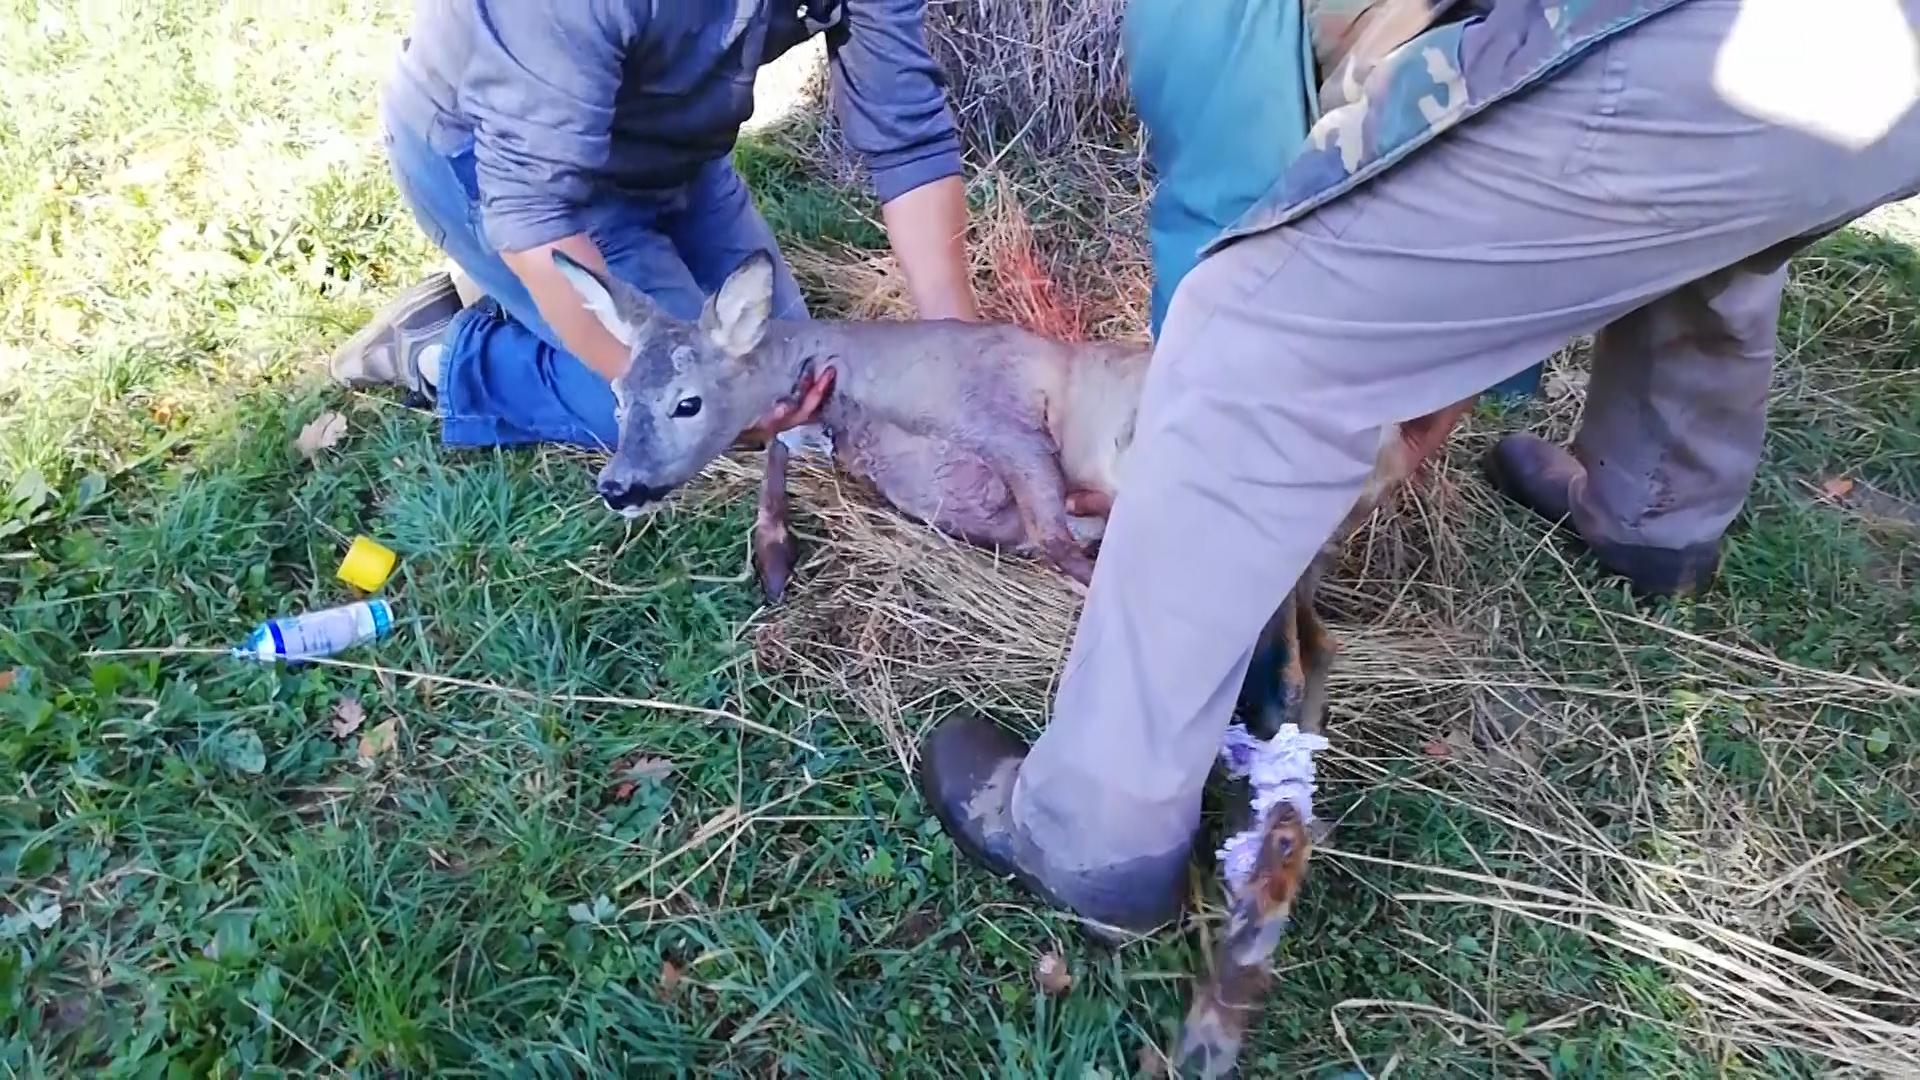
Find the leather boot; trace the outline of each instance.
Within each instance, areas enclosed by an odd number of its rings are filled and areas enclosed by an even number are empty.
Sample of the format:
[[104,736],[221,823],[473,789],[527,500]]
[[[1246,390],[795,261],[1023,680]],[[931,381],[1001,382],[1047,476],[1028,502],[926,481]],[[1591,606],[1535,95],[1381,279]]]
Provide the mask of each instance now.
[[1109,942],[1151,931],[1180,915],[1190,853],[1185,850],[1092,869],[1065,867],[1050,859],[1013,818],[1012,795],[1027,746],[992,722],[973,714],[959,714],[941,723],[923,745],[918,770],[919,785],[937,818],[962,852],[995,874],[1008,875],[1051,906],[1081,915],[1093,935]]
[[1501,439],[1482,462],[1491,485],[1504,496],[1575,535],[1605,569],[1626,578],[1634,592],[1643,598],[1689,595],[1708,587],[1717,572],[1720,552],[1719,538],[1677,550],[1597,540],[1582,535],[1571,518],[1576,485],[1585,483],[1586,467],[1566,449],[1530,434],[1512,434]]

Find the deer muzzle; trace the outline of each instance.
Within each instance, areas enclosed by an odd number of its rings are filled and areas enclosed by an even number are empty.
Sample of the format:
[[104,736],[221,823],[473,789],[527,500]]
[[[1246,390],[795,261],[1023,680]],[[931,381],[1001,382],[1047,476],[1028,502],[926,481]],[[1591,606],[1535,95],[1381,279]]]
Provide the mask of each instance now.
[[637,516],[667,495],[670,489],[604,476],[598,481],[597,489],[604,502],[610,509],[630,517]]

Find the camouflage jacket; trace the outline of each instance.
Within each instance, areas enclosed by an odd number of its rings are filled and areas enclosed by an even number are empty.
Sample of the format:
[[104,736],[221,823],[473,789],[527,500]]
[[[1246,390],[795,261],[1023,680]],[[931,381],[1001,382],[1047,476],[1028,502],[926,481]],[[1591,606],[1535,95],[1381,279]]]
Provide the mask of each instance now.
[[1460,122],[1551,75],[1604,40],[1687,0],[1305,0],[1304,13],[1321,80],[1313,123],[1304,146],[1270,191],[1205,247],[1203,256],[1240,237],[1282,226],[1368,181]]

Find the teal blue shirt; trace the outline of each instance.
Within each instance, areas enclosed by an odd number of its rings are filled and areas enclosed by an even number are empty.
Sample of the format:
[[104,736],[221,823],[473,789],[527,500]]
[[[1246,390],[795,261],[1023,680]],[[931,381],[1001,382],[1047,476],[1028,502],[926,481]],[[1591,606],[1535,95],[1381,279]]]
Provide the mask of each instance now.
[[1130,90],[1146,131],[1147,152],[1157,179],[1148,219],[1154,276],[1150,328],[1157,338],[1173,291],[1197,262],[1201,248],[1272,190],[1302,147],[1316,112],[1311,46],[1304,29],[1301,0],[1131,0],[1123,29]]

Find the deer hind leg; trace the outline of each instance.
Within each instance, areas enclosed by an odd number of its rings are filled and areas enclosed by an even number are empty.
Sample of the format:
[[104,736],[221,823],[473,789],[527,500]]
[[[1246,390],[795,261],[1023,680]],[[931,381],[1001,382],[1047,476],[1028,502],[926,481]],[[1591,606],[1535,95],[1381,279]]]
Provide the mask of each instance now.
[[1302,675],[1302,690],[1299,708],[1294,721],[1301,731],[1324,735],[1328,677],[1338,645],[1318,614],[1317,591],[1321,560],[1317,560],[1295,589],[1295,636]]
[[1303,732],[1320,733],[1323,725],[1328,670],[1334,651],[1333,641],[1316,610],[1319,563],[1318,559],[1279,605],[1259,634],[1239,697],[1239,709],[1250,734],[1270,740],[1285,724],[1293,724]]
[[[1260,847],[1248,879],[1239,890],[1229,889],[1228,922],[1207,972],[1196,985],[1177,1053],[1181,1076],[1225,1077],[1234,1070],[1247,1030],[1270,983],[1270,954],[1289,925],[1313,845],[1327,837],[1325,825],[1302,820],[1294,805],[1282,801],[1263,822]],[[1308,734],[1324,733],[1328,675],[1337,647],[1317,612],[1317,585],[1342,545],[1411,467],[1396,429],[1383,435],[1382,455],[1373,478],[1344,523],[1320,551],[1260,633],[1240,700],[1249,733],[1268,740],[1287,722]]]
[[[1310,851],[1324,831],[1302,817],[1292,803],[1282,802],[1263,821],[1259,848],[1250,875],[1240,889],[1229,888],[1227,924],[1204,976],[1196,983],[1177,1053],[1182,1076],[1223,1077],[1234,1070],[1247,1031],[1271,983],[1270,955],[1291,923],[1291,914],[1305,878]],[[1327,678],[1335,646],[1316,609],[1317,588],[1325,555],[1305,572],[1262,630],[1241,696],[1244,720],[1251,735],[1270,740],[1288,723],[1307,734],[1320,734],[1323,728]],[[1246,818],[1255,819],[1250,806]]]
[[1293,722],[1306,688],[1298,630],[1298,589],[1288,593],[1258,635],[1239,698],[1239,708],[1249,732],[1259,738],[1271,739],[1285,723]]
[[[1263,822],[1258,852],[1247,880],[1237,890],[1229,886],[1227,920],[1207,970],[1196,983],[1177,1052],[1179,1075],[1210,1078],[1227,1076],[1235,1069],[1249,1026],[1259,1012],[1272,981],[1270,957],[1287,929],[1307,871],[1308,856],[1323,831],[1303,818],[1293,805],[1284,801],[1271,809]],[[1249,732],[1270,740],[1281,724],[1292,723],[1302,732],[1317,734],[1322,727],[1327,665],[1331,650],[1329,638],[1313,607],[1312,590],[1295,587],[1262,636],[1267,652],[1257,714],[1248,714]],[[1254,731],[1254,723],[1272,724],[1272,731]]]
[[1313,840],[1312,830],[1289,804],[1277,805],[1266,823],[1252,874],[1245,887],[1230,898],[1227,922],[1205,978],[1197,984],[1182,1031],[1177,1056],[1180,1075],[1203,1077],[1227,1076],[1236,1065],[1247,1030],[1271,982],[1270,956],[1290,922],[1290,915],[1304,879]]

